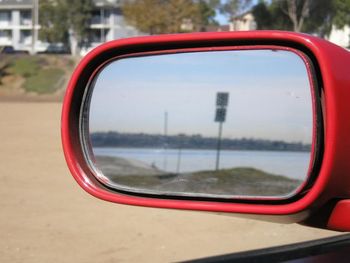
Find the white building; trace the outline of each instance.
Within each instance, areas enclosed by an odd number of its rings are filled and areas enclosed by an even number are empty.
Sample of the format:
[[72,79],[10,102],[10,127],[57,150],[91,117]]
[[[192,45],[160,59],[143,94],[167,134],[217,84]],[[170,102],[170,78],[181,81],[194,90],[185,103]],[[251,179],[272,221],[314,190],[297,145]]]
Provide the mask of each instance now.
[[342,29],[338,29],[334,26],[333,26],[330,34],[327,39],[328,40],[333,43],[345,48],[348,48],[350,45],[350,27],[348,26],[346,26]]
[[[92,18],[89,27],[88,46],[83,48],[80,55],[85,55],[88,51],[97,46],[107,41],[134,36],[144,35],[131,26],[126,23],[121,11],[121,6],[122,0],[94,0],[95,7],[92,13]],[[74,42],[74,38],[70,40]]]
[[30,51],[32,46],[32,32],[34,27],[32,21],[32,11],[33,7],[32,0],[0,0],[0,46],[6,46],[4,45],[13,46],[17,50],[23,50]]
[[140,32],[130,25],[126,24],[120,8],[121,2],[120,0],[94,0],[95,8],[92,14],[92,18],[90,26],[90,31],[89,42],[93,45],[100,44],[106,41],[122,38],[140,35]]
[[[0,46],[11,46],[16,50],[24,50],[33,53],[44,51],[47,47],[49,43],[43,43],[38,40],[38,30],[40,30],[40,25],[37,24],[38,19],[37,10],[38,0],[0,0]],[[133,36],[140,35],[140,33],[134,28],[126,24],[122,15],[120,6],[121,4],[121,0],[94,0],[95,8],[92,13],[91,23],[89,26],[89,34],[88,41],[89,46],[96,46],[106,41]],[[37,14],[33,17],[35,21],[32,20],[33,16],[32,14]],[[70,40],[73,42],[76,40],[72,39]]]
[[257,26],[254,16],[251,12],[248,11],[240,15],[234,17],[229,25],[230,25],[229,31],[243,31],[256,30]]

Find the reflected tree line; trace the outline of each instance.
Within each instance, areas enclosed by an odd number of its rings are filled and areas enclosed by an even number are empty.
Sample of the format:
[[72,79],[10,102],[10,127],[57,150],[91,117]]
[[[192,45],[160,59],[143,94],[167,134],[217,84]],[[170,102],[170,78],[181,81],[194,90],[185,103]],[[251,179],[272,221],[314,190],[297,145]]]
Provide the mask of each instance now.
[[[166,136],[158,134],[132,133],[125,133],[113,132],[96,132],[91,134],[91,139],[93,147],[114,147],[137,148],[164,148],[164,146],[169,149],[200,149],[215,150],[217,146],[217,138],[213,137],[205,137],[199,134],[191,135],[180,134],[176,135],[170,135]],[[288,142],[277,140],[272,140],[249,138],[231,139],[223,138],[221,148],[223,150],[254,150],[277,151],[297,151],[308,152],[312,149],[310,144],[304,144],[300,142]]]

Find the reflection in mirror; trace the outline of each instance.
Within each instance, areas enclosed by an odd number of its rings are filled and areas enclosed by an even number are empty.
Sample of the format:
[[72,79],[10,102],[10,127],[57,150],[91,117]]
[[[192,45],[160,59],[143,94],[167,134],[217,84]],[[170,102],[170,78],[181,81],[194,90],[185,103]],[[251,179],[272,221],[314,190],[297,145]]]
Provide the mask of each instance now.
[[91,148],[91,160],[100,178],[112,188],[140,193],[231,198],[236,197],[275,197],[280,198],[292,195],[307,179],[311,157],[313,130],[313,115],[312,94],[307,66],[302,58],[291,50],[240,50],[182,53],[127,58],[116,60],[104,67],[95,79],[92,93],[90,97],[88,128]]

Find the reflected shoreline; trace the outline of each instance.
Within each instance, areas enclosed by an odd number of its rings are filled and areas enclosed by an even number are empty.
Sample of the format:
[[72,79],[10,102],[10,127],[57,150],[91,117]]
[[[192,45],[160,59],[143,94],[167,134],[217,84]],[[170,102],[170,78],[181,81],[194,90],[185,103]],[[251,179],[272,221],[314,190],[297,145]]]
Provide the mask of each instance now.
[[[217,137],[205,137],[199,134],[189,135],[182,134],[165,136],[158,134],[134,133],[123,133],[112,131],[107,132],[95,132],[90,134],[93,147],[124,148],[152,148],[157,149],[166,147],[168,149],[207,150],[215,150],[217,147]],[[311,152],[311,144],[306,144],[299,142],[288,142],[280,140],[272,140],[252,138],[242,138],[236,139],[222,138],[221,146],[221,150],[243,150],[266,151],[284,151],[307,152]]]
[[180,173],[180,174],[165,172],[155,167],[146,164],[142,162],[123,158],[106,156],[96,156],[96,165],[109,180],[118,187],[134,188],[136,192],[144,189],[148,191],[175,193],[191,193],[215,195],[221,196],[225,195],[240,196],[285,196],[291,194],[302,184],[302,180],[291,179],[285,176],[272,174],[261,170],[250,167],[235,167],[228,169],[221,169],[217,171],[200,171],[189,173]]

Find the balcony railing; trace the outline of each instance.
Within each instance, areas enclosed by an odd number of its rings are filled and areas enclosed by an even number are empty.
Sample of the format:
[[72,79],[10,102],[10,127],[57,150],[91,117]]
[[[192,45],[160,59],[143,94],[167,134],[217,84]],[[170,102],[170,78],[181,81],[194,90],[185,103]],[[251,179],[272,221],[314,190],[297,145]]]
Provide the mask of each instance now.
[[12,39],[8,37],[4,37],[0,36],[0,46],[9,45],[13,44],[12,43]]
[[10,20],[0,19],[0,27],[7,27],[12,25],[12,21],[9,19]]
[[31,37],[26,37],[20,38],[20,41],[18,41],[22,44],[28,45],[32,43],[32,37],[30,36]]
[[109,22],[108,18],[103,18],[99,16],[96,16],[92,17],[91,21],[91,25],[105,25],[109,24]]
[[20,22],[20,26],[21,25],[29,26],[32,25],[32,21],[31,18],[21,18]]

